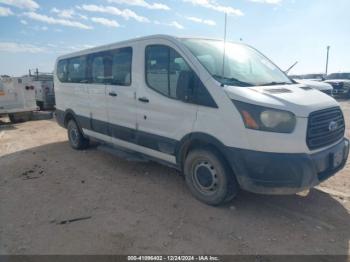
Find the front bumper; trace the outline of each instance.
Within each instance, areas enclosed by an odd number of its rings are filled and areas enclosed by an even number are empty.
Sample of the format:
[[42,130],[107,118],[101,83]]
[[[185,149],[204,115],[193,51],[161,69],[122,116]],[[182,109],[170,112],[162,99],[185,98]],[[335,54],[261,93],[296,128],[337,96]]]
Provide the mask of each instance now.
[[226,157],[234,171],[241,188],[251,192],[265,194],[293,194],[313,187],[324,181],[335,174],[345,166],[349,152],[349,141],[345,138],[330,148],[314,154],[289,154],[261,152],[232,148],[226,148]]
[[337,86],[333,86],[333,92],[332,90],[333,95],[342,95],[349,94],[350,90],[348,86],[343,86],[341,87]]

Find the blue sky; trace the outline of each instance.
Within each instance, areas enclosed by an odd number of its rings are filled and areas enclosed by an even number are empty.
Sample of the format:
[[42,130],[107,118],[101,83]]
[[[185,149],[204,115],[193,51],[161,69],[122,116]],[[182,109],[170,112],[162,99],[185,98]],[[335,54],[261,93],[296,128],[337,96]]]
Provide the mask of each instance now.
[[30,0],[0,0],[0,74],[23,75],[31,68],[37,68],[41,71],[52,71],[56,57],[62,54],[100,45],[141,36],[161,33],[182,36],[201,36],[219,38],[223,38],[224,12],[229,13],[227,33],[228,39],[234,41],[242,41],[257,48],[284,70],[296,61],[300,62],[290,73],[309,73],[325,71],[326,46],[331,45],[329,72],[350,71],[350,20],[349,16],[350,0],[166,0],[62,0],[58,1]]

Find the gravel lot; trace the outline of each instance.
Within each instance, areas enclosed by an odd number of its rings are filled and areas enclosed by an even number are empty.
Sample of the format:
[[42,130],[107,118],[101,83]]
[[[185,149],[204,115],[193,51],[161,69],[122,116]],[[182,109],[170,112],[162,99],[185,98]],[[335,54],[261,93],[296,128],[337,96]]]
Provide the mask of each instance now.
[[[108,154],[93,147],[85,151],[73,151],[68,144],[66,131],[57,125],[54,120],[35,121],[12,125],[3,118],[0,127],[0,254],[204,254],[350,254],[350,160],[346,168],[334,177],[312,190],[308,196],[295,195],[289,196],[264,196],[243,192],[230,204],[217,208],[207,206],[194,199],[187,190],[184,180],[178,172],[155,163],[134,162]],[[350,101],[341,101],[347,121],[347,136],[350,137]],[[84,218],[77,221],[66,221],[77,218]]]

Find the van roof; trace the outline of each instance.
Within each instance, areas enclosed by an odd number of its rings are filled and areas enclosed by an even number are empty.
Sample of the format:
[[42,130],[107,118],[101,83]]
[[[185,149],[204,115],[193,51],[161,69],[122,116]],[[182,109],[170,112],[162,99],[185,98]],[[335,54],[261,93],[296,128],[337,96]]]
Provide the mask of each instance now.
[[133,43],[134,42],[153,39],[157,38],[158,39],[162,39],[176,42],[180,39],[198,39],[209,40],[224,41],[221,39],[216,38],[200,37],[189,37],[183,36],[185,37],[174,36],[163,34],[157,34],[155,35],[145,36],[122,41],[95,47],[78,51],[60,56],[57,60],[58,60],[75,56],[83,55],[84,54],[93,52],[97,52],[105,49],[112,48],[116,45],[120,45],[121,46]]

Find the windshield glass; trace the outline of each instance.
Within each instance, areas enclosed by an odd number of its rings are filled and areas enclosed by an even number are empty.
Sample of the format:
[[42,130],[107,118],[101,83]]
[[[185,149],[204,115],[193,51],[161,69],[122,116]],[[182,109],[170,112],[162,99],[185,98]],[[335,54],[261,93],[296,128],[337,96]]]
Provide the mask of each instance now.
[[252,48],[245,45],[226,42],[224,69],[223,66],[224,42],[216,40],[192,39],[181,39],[191,52],[216,80],[223,84],[237,86],[252,86],[267,85],[288,84],[292,84],[292,82],[284,73],[261,54]]
[[350,73],[334,73],[329,75],[328,74],[327,79],[350,79]]

